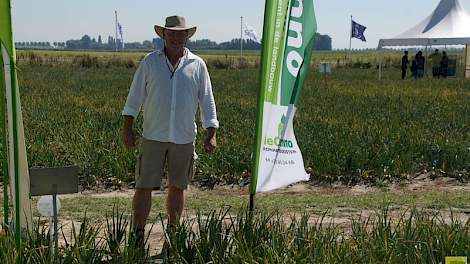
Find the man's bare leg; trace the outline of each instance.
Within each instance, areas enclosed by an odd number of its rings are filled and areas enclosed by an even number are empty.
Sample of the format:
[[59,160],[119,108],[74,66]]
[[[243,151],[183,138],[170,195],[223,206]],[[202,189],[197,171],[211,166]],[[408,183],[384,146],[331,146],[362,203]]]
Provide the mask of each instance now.
[[148,218],[151,207],[151,197],[152,189],[140,189],[140,188],[135,191],[133,199],[133,226],[134,228],[143,230],[145,227],[147,219]]
[[167,206],[168,222],[169,226],[178,224],[179,222],[180,217],[181,217],[184,205],[184,190],[170,185],[167,198]]

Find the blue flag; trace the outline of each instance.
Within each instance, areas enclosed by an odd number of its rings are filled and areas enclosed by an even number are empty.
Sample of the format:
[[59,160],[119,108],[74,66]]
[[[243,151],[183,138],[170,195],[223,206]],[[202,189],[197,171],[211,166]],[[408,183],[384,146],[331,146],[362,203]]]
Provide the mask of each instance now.
[[120,23],[116,24],[118,25],[118,31],[120,35],[121,41],[121,43],[120,44],[122,49],[124,49],[124,44],[125,46],[124,42],[123,33],[122,27]]
[[366,40],[365,36],[364,35],[366,28],[366,27],[362,25],[357,23],[354,21],[352,21],[351,38],[356,38],[360,39],[365,42]]

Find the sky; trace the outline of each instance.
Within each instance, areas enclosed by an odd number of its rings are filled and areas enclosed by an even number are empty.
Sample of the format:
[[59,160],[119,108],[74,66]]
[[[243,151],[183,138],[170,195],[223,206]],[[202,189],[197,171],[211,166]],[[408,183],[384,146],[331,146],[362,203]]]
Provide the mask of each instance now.
[[[125,42],[150,40],[156,36],[153,30],[155,24],[163,25],[166,17],[172,15],[180,15],[185,17],[188,25],[196,25],[198,30],[192,39],[210,39],[217,42],[221,42],[240,37],[240,17],[243,16],[243,21],[254,28],[261,36],[263,25],[264,1],[258,0],[238,0],[234,1],[218,0],[172,0],[168,1],[156,0],[82,0],[78,1],[56,0],[11,0],[14,37],[16,42],[33,41],[58,41],[62,42],[71,39],[80,39],[85,33],[97,39],[99,34],[105,42],[109,35],[114,35],[114,11],[118,11],[118,19],[123,28]],[[438,4],[440,0],[314,0],[319,34],[329,34],[333,40],[333,49],[340,49],[349,48],[349,40],[350,20],[351,14],[355,21],[367,27],[366,33],[367,43],[353,38],[352,47],[357,49],[364,48],[376,48],[379,38],[388,38],[396,36],[417,24],[430,14]],[[464,8],[470,11],[470,0],[461,0]]]

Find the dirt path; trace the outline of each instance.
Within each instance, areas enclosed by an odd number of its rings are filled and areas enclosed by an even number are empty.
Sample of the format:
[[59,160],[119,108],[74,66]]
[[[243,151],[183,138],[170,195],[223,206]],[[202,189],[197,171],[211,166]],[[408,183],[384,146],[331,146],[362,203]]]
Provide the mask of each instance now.
[[[303,183],[297,184],[261,195],[278,194],[290,194],[315,193],[323,195],[335,195],[339,194],[346,195],[361,195],[376,192],[390,191],[398,194],[406,192],[438,191],[468,191],[470,194],[470,182],[462,183],[455,178],[445,177],[437,177],[433,180],[431,173],[425,173],[416,176],[409,180],[391,184],[381,187],[376,187],[358,184],[359,185],[349,186],[341,184],[319,184]],[[209,190],[202,189],[190,185],[185,195],[192,195],[201,192],[218,195],[228,195],[232,196],[243,195],[247,195],[249,191],[247,186],[242,187],[235,185],[230,186],[217,186],[213,189]],[[111,191],[105,190],[100,191],[96,190],[87,190],[77,194],[61,195],[64,198],[72,198],[84,195],[90,197],[102,198],[125,197],[133,197],[134,189],[124,189]],[[166,191],[154,191],[153,195],[163,195]]]

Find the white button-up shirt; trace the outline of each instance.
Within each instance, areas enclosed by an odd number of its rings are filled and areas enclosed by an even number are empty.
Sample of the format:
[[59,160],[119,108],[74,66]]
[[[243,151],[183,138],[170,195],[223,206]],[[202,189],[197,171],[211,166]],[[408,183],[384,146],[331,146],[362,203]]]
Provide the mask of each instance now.
[[216,114],[216,108],[211,83],[206,65],[202,59],[186,49],[175,70],[162,50],[158,50],[146,55],[135,73],[122,115],[137,117],[142,108],[143,112],[143,137],[150,140],[183,144],[194,142],[197,131],[195,120],[198,105],[199,104],[203,128],[211,127],[218,128],[219,124]]

